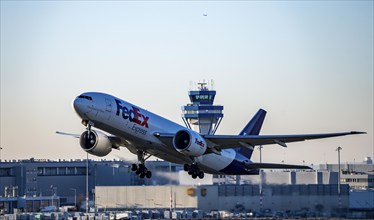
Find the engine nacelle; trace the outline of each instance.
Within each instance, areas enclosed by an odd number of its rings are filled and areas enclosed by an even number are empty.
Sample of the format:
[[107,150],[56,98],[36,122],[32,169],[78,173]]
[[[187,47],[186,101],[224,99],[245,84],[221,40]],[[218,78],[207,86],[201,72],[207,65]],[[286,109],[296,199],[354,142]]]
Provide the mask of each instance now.
[[207,144],[205,140],[198,133],[191,130],[179,130],[175,135],[173,139],[173,144],[175,149],[179,152],[183,154],[188,156],[192,156],[196,157],[201,156],[205,153],[207,148]]
[[104,156],[108,155],[111,151],[112,149],[112,145],[107,135],[99,131],[97,131],[91,130],[90,132],[86,131],[81,134],[80,139],[80,145],[83,150],[93,155],[101,157]]

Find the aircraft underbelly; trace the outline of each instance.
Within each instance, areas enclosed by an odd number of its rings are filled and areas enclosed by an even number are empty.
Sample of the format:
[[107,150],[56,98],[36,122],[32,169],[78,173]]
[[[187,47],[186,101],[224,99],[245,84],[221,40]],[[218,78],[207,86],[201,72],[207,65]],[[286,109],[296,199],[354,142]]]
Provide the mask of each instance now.
[[142,138],[132,135],[125,130],[118,129],[118,128],[101,123],[97,123],[99,129],[103,130],[119,137],[127,142],[126,146],[132,153],[136,154],[137,150],[141,150],[161,159],[175,163],[181,164],[188,163],[192,163],[192,160],[188,157],[183,155],[178,152],[172,147],[146,140]]
[[164,148],[165,149],[159,150],[157,150],[153,149],[149,151],[151,154],[163,160],[168,161],[173,163],[182,164],[188,164],[192,163],[192,160],[190,158],[180,154],[174,150],[168,150]]
[[213,154],[215,153],[208,154],[198,157],[198,163],[199,165],[205,172],[210,173],[221,173],[218,171],[222,170],[228,166],[235,160],[236,154],[235,150],[231,149],[221,150],[221,155]]

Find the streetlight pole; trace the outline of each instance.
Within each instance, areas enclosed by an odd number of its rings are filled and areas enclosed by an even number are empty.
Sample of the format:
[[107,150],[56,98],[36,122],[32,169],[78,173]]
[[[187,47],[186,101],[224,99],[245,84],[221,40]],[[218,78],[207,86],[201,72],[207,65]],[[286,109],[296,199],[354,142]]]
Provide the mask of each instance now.
[[[170,191],[170,208],[169,217],[172,218],[172,212],[173,204],[172,189],[172,185],[171,178],[169,179]],[[171,177],[171,162],[169,162],[169,174]]]
[[342,149],[340,146],[335,150],[338,151],[338,194],[340,197],[340,175],[341,171],[340,164],[340,152]]
[[[260,209],[262,209],[262,192],[263,194],[262,190],[263,178],[263,174],[261,170],[261,169],[259,170],[260,174],[259,172],[260,180],[259,190],[260,196]],[[260,153],[260,163],[262,163],[262,150],[263,146],[261,144],[258,149],[259,149]]]
[[71,188],[69,189],[74,191],[74,198],[75,204],[74,202],[76,208],[76,189],[75,188]]
[[53,190],[53,185],[50,186],[51,192],[51,206],[53,206],[53,201],[54,197]]
[[262,163],[262,150],[263,146],[261,144],[258,149],[259,149],[260,153],[260,163]]
[[86,215],[88,212],[88,203],[89,199],[88,190],[88,170],[89,172],[88,165],[88,154],[87,152],[86,165]]
[[339,146],[336,150],[338,151],[338,205],[340,210],[341,206],[341,193],[340,184],[341,180],[340,176],[341,172],[340,163],[340,151],[343,149]]
[[[262,207],[263,203],[262,205],[263,195],[263,188],[262,190],[263,182],[263,173],[261,169],[259,170],[260,174],[259,172],[260,179],[259,192],[260,196],[259,201],[260,210],[262,210]],[[261,144],[258,149],[259,149],[260,153],[260,163],[262,163],[262,150],[263,146]]]

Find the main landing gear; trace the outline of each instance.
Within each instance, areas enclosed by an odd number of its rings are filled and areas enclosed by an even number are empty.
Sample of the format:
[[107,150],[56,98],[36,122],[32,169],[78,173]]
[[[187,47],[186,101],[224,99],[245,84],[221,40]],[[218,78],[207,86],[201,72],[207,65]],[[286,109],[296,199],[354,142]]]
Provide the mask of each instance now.
[[193,179],[196,179],[198,177],[201,179],[205,178],[204,177],[204,172],[200,170],[200,168],[196,165],[198,164],[194,163],[190,165],[188,164],[184,164],[184,170],[189,173],[188,174],[192,176]]
[[152,176],[152,172],[148,170],[145,166],[145,160],[146,160],[152,155],[148,155],[148,157],[145,152],[141,151],[139,151],[137,152],[138,160],[140,163],[141,164],[132,164],[131,169],[132,171],[136,172],[137,175],[141,178],[151,178]]

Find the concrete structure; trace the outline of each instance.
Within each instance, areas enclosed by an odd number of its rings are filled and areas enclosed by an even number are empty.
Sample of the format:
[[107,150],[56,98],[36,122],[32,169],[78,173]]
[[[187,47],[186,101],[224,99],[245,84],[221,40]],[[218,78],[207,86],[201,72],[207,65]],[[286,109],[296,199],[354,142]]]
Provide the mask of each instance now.
[[[370,157],[366,157],[364,163],[359,164],[353,163],[346,163],[341,165],[341,183],[349,184],[350,187],[356,189],[374,189],[374,166],[371,161]],[[320,164],[320,170],[322,171],[335,172],[339,172],[338,164]]]
[[213,210],[242,211],[248,211],[273,210],[287,212],[285,211],[308,210],[318,212],[333,212],[339,209],[347,209],[349,202],[349,187],[345,184],[341,184],[341,197],[338,196],[337,185],[316,185],[266,185],[262,186],[256,185],[218,185],[186,186],[153,186],[105,187],[96,187],[96,206],[101,210],[122,210],[135,208],[140,209],[197,209],[205,212],[209,212]]
[[52,206],[59,207],[60,205],[60,197],[53,195],[55,196],[29,197],[0,197],[0,214],[3,213],[13,213],[15,209],[16,210],[28,212],[37,212],[41,210],[43,208],[48,206]]
[[351,209],[362,210],[372,210],[373,213],[374,211],[374,190],[357,190],[355,189],[350,191],[350,199],[349,197],[350,207]]
[[[127,164],[121,161],[95,161],[77,160],[63,161],[65,160],[55,161],[29,159],[31,160],[21,160],[1,163],[0,174],[0,195],[8,197],[10,196],[6,189],[12,187],[16,187],[18,192],[11,196],[24,196],[28,197],[41,196],[61,195],[62,203],[70,202],[74,204],[74,195],[84,195],[86,187],[86,175],[88,169],[89,185],[89,189],[93,189],[95,185],[112,185],[118,183],[125,185],[135,184],[135,177],[129,173]],[[90,196],[92,196],[92,190],[89,190]]]
[[96,187],[96,207],[100,210],[113,210],[135,209],[165,209],[176,208],[178,209],[183,208],[196,209],[198,206],[196,198],[196,188],[191,186],[138,186],[116,187]]
[[[146,166],[155,171],[152,179],[141,179],[133,172],[131,172],[128,162],[115,160],[111,161],[75,160],[62,160],[56,161],[32,159],[26,160],[22,160],[4,161],[0,162],[0,209],[18,208],[26,210],[28,205],[18,198],[20,197],[26,198],[23,200],[35,200],[35,204],[40,204],[40,208],[51,205],[50,203],[42,202],[37,202],[45,198],[58,197],[58,204],[63,205],[75,205],[80,206],[85,199],[86,195],[86,186],[87,164],[88,166],[88,193],[89,201],[93,199],[95,191],[95,186],[118,186],[141,185],[151,185],[178,184],[178,180],[176,171],[183,168],[167,162],[161,161],[155,161]],[[37,208],[39,205],[31,205]],[[171,174],[168,173],[171,169]]]
[[[341,165],[341,169],[342,173],[358,172],[359,173],[374,173],[374,164],[358,163],[342,163]],[[319,167],[320,170],[327,171],[338,172],[338,164],[320,164]]]
[[[320,164],[318,169],[314,171],[292,170],[278,170],[274,171],[270,170],[263,170],[260,175],[246,176],[241,176],[213,175],[213,184],[261,184],[259,183],[267,184],[338,184],[338,164]],[[354,164],[346,163],[341,165],[341,183],[349,184],[350,188],[359,189],[374,189],[374,164]],[[364,158],[366,161],[371,159]]]
[[[260,175],[254,175],[240,176],[239,184],[267,184],[272,185],[285,184],[289,185],[304,184],[337,184],[338,180],[338,176],[337,172],[317,171],[299,171],[286,170],[282,171],[264,171],[260,172]],[[233,184],[238,181],[236,176],[230,176],[214,175],[213,182],[216,184]]]
[[366,174],[354,173],[351,173],[347,174],[342,174],[341,177],[341,182],[344,183],[349,184],[350,187],[354,189],[374,189],[374,174]]

